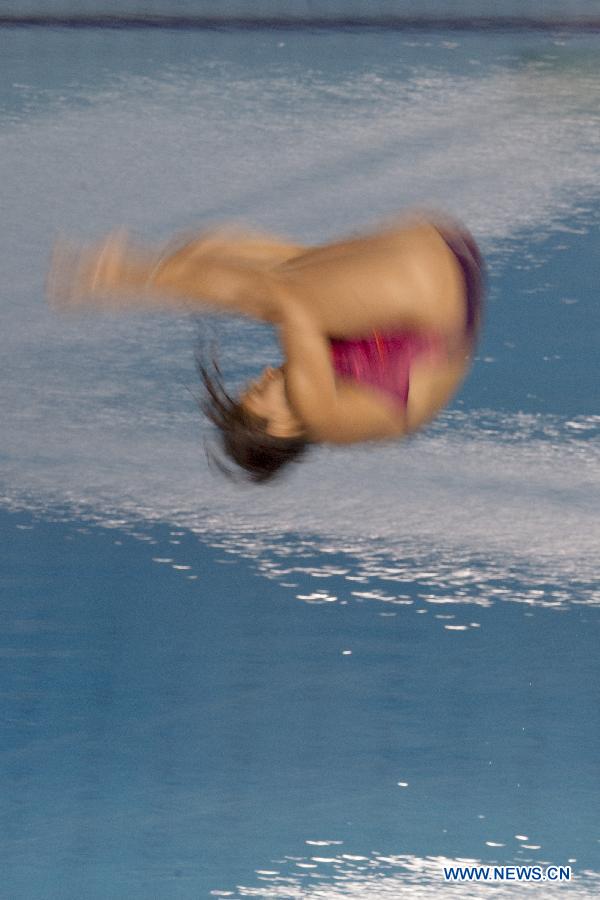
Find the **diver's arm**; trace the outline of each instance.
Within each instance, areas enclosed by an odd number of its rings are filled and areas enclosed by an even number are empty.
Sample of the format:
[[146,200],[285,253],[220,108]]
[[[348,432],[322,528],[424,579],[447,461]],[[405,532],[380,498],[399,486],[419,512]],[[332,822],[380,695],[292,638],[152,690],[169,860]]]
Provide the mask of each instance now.
[[308,312],[300,305],[288,301],[281,326],[281,339],[286,359],[285,378],[290,403],[307,430],[309,437],[314,441],[343,444],[402,436],[406,429],[406,423],[392,403],[363,387],[336,383],[328,337],[322,334]]

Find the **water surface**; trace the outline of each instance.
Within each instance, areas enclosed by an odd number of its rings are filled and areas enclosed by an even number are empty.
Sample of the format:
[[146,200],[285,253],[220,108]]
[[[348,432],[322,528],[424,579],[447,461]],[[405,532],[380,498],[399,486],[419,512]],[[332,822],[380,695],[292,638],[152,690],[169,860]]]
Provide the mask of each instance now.
[[[472,896],[472,887],[441,884],[442,858],[572,864],[578,880],[555,891],[592,897],[598,871],[598,500],[600,410],[597,385],[598,312],[595,264],[599,235],[597,37],[551,33],[122,32],[12,29],[2,32],[1,155],[4,216],[0,339],[5,375],[1,396],[0,497],[3,544],[3,816],[0,845],[7,894],[15,898],[250,896],[287,897]],[[194,343],[216,344],[227,376],[235,386],[278,354],[272,332],[249,322],[151,317],[62,319],[44,306],[43,283],[50,248],[59,231],[93,238],[117,222],[152,240],[178,229],[230,218],[312,242],[368,226],[411,204],[448,209],[464,218],[488,257],[490,288],[484,335],[471,375],[452,407],[427,431],[402,445],[317,451],[280,484],[266,490],[228,485],[206,465],[203,446],[209,434],[195,406]],[[552,890],[509,885],[511,896]]]

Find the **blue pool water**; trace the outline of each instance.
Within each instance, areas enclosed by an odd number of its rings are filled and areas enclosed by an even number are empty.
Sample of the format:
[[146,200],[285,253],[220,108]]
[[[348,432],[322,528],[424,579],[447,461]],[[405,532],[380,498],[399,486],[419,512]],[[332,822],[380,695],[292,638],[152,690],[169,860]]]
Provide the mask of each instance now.
[[[600,236],[598,36],[556,32],[217,32],[0,30],[0,168],[3,202],[0,340],[3,362],[0,453],[2,770],[0,853],[4,896],[12,898],[348,898],[476,896],[486,888],[443,883],[444,860],[571,865],[576,876],[568,885],[496,885],[496,896],[596,896],[600,888],[598,586],[599,426],[597,261]],[[266,490],[229,485],[206,466],[203,445],[209,434],[195,407],[194,344],[215,345],[233,385],[274,359],[275,341],[269,330],[248,322],[153,317],[60,319],[45,309],[42,286],[52,241],[60,233],[94,237],[118,222],[153,240],[185,227],[231,218],[313,242],[367,226],[415,203],[454,211],[472,228],[488,258],[490,288],[484,335],[472,373],[457,400],[426,432],[403,445],[317,451],[285,481]]]

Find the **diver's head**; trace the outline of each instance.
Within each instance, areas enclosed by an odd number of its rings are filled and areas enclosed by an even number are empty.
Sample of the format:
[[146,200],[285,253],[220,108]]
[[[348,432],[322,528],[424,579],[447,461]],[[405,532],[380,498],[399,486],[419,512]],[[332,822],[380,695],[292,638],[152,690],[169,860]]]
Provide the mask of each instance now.
[[[199,370],[206,392],[202,407],[209,418],[219,429],[223,452],[245,471],[250,480],[256,482],[266,482],[278,474],[285,465],[300,458],[309,445],[301,424],[292,411],[287,400],[282,369],[266,368],[257,379],[249,384],[237,400],[232,398],[224,388],[217,367],[214,376],[210,375],[204,366],[199,363]],[[219,462],[219,467],[228,474],[232,474],[228,467]]]
[[251,381],[241,395],[239,401],[246,413],[253,417],[264,421],[264,429],[267,434],[273,437],[286,439],[297,438],[302,435],[304,430],[302,425],[290,407],[287,397],[283,368],[266,367],[257,379]]

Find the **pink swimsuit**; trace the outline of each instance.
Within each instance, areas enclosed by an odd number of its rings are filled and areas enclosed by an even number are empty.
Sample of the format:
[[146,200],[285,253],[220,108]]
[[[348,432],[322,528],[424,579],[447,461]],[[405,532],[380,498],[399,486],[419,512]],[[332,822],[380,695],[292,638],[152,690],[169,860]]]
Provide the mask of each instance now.
[[[428,356],[435,358],[444,355],[447,349],[444,339],[436,333],[407,330],[387,333],[373,332],[370,337],[354,339],[330,339],[334,371],[339,377],[376,388],[388,394],[401,409],[405,409],[409,394],[411,366],[417,358]],[[439,233],[455,256],[464,276],[465,286],[465,333],[473,344],[478,331],[484,288],[484,264],[477,245],[471,235],[461,225],[452,227],[437,226]]]
[[374,332],[369,338],[349,339],[330,339],[333,367],[337,376],[376,388],[391,396],[396,404],[402,409],[406,407],[410,383],[410,370],[415,359],[425,356],[438,356],[443,350],[444,342],[440,336],[421,332],[401,331],[389,333]]

